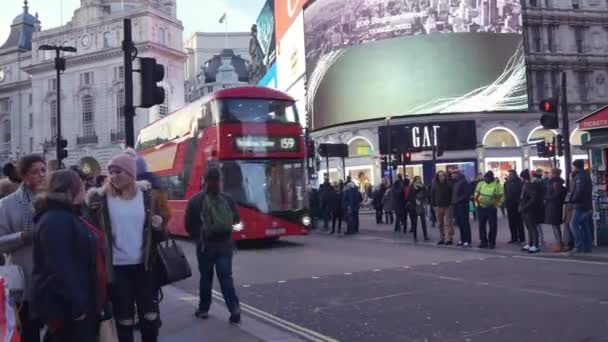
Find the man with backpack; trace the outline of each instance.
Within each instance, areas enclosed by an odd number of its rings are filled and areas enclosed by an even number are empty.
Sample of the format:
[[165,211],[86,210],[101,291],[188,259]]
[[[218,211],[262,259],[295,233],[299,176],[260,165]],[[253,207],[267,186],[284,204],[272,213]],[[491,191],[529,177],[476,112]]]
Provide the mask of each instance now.
[[201,277],[199,285],[199,308],[195,311],[195,316],[202,319],[208,318],[208,312],[211,304],[212,294],[213,270],[216,270],[225,302],[230,312],[230,322],[234,324],[240,323],[240,305],[235,289],[232,274],[232,263],[234,247],[232,236],[233,225],[237,224],[240,220],[237,207],[232,199],[220,191],[220,169],[210,166],[206,171],[203,190],[191,198],[188,202],[185,217],[185,227],[189,234],[197,243],[196,247],[199,270]]

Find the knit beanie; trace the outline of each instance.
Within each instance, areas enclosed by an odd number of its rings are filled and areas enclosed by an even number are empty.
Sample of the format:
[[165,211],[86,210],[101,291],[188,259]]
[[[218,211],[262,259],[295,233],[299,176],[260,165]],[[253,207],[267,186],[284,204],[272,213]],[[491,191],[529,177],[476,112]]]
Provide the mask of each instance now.
[[133,149],[129,148],[124,151],[124,152],[119,154],[112,159],[108,165],[108,169],[111,167],[117,167],[121,169],[128,174],[134,178],[136,178],[137,172],[137,167],[136,163],[137,155]]

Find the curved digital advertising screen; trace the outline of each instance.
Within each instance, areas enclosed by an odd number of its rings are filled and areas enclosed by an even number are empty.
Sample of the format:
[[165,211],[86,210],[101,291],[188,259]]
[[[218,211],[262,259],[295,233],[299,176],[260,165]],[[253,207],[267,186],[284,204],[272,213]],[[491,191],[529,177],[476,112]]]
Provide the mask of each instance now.
[[313,130],[346,122],[404,115],[501,111],[526,111],[528,103],[522,29],[521,5],[519,0],[315,0],[304,9],[304,21],[307,81],[308,85],[307,107]]

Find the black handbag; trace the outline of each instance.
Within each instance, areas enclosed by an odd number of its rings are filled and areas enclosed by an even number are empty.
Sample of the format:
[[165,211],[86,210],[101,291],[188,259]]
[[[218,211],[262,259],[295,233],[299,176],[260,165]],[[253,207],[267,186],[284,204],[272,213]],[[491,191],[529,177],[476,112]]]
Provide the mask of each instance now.
[[157,246],[156,276],[159,288],[160,287],[186,279],[192,276],[192,271],[184,252],[178,244],[172,239],[162,242]]

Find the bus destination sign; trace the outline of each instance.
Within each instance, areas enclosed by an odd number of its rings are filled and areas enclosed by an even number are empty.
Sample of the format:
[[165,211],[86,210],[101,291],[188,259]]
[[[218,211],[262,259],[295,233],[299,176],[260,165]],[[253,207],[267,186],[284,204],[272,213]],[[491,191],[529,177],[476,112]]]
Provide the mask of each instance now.
[[298,141],[296,137],[253,135],[244,136],[236,137],[235,144],[236,149],[243,152],[290,152],[297,151],[298,147]]

